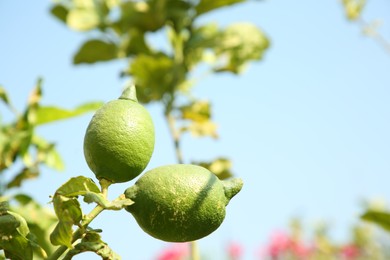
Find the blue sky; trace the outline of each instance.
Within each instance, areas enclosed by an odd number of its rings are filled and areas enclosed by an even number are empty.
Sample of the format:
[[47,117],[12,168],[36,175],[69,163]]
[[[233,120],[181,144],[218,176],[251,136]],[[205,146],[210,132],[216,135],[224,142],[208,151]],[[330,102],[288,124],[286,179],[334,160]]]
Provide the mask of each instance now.
[[[390,200],[390,147],[390,122],[388,116],[390,109],[390,54],[374,41],[362,35],[357,25],[346,21],[339,1],[275,1],[254,2],[212,13],[204,17],[202,22],[214,21],[223,26],[234,22],[249,21],[261,27],[271,39],[271,46],[262,61],[253,64],[239,77],[226,74],[202,78],[195,87],[194,95],[212,101],[213,119],[218,123],[220,140],[196,139],[186,135],[183,141],[183,152],[186,161],[211,159],[220,156],[232,158],[234,174],[244,179],[245,185],[242,191],[229,205],[226,219],[220,229],[200,242],[201,251],[213,259],[222,253],[227,241],[234,240],[245,244],[246,259],[253,259],[255,252],[274,230],[286,227],[291,217],[300,216],[310,228],[318,221],[325,220],[330,223],[335,238],[342,239],[348,236],[348,230],[362,211],[362,201],[374,199]],[[124,82],[118,78],[118,72],[126,65],[125,61],[98,64],[90,66],[73,66],[70,60],[80,44],[94,34],[83,34],[71,31],[51,17],[48,12],[50,1],[0,1],[0,82],[8,91],[16,107],[23,108],[29,92],[40,75],[44,78],[44,91],[43,104],[71,108],[86,101],[98,100],[107,101],[118,98]],[[93,176],[85,163],[82,150],[84,132],[92,114],[88,115],[39,128],[40,134],[55,142],[66,163],[66,170],[61,174],[45,168],[41,179],[26,183],[25,190],[40,202],[47,203],[57,187],[74,175]],[[91,226],[104,229],[103,238],[125,259],[149,260],[166,244],[145,235],[128,213],[104,212]],[[156,148],[148,168],[175,162],[174,152],[160,105],[147,105],[156,125]],[[364,16],[365,20],[382,19],[381,33],[390,41],[390,2],[383,0],[368,1]],[[118,184],[109,192],[113,199],[130,184]],[[0,110],[4,120],[10,117],[4,106],[0,105]],[[91,254],[84,254],[76,259],[99,259]]]

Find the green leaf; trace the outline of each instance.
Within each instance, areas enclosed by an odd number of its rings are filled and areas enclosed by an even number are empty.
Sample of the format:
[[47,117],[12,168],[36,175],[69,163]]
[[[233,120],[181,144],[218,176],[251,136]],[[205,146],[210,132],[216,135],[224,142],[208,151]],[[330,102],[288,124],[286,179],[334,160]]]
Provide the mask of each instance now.
[[73,64],[88,63],[93,63],[112,60],[118,57],[118,49],[115,43],[94,39],[93,40],[89,40],[83,44],[75,55],[73,59]]
[[211,162],[193,162],[193,164],[196,164],[201,166],[209,170],[215,174],[218,178],[222,180],[227,179],[231,177],[233,177],[233,173],[231,171],[232,164],[230,160],[226,158],[220,157]]
[[186,65],[190,68],[195,65],[200,61],[205,60],[205,51],[212,49],[219,44],[220,30],[219,32],[218,26],[214,23],[210,23],[199,27],[194,27],[191,34],[189,39],[184,44],[184,51],[183,49]]
[[150,54],[151,50],[145,40],[145,32],[141,31],[136,28],[130,28],[120,47],[121,51],[121,57],[123,56],[124,57],[136,55],[140,53]]
[[7,93],[6,92],[4,87],[2,86],[0,86],[0,98],[5,104],[10,105],[10,101]]
[[25,167],[15,176],[12,179],[12,180],[7,183],[6,187],[9,189],[17,187],[20,187],[23,182],[24,181],[30,179],[34,179],[38,177],[39,176],[39,172],[37,168],[35,167]]
[[69,222],[67,222],[59,221],[56,226],[52,233],[50,235],[50,240],[53,245],[63,245],[69,247],[67,248],[72,248],[72,238],[73,232],[72,228],[73,224]]
[[74,117],[79,116],[86,113],[97,110],[99,108],[103,105],[103,102],[89,102],[78,106],[73,109],[66,109],[58,107],[52,106],[42,106],[38,107],[36,114],[37,118],[36,125],[40,125],[49,123]]
[[4,248],[5,254],[8,259],[19,260],[32,260],[33,258],[33,249],[28,239],[18,233],[14,233],[12,236],[7,238],[3,237],[0,240],[0,248]]
[[143,32],[150,31],[154,32],[162,28],[166,21],[166,13],[167,5],[166,1],[154,0],[148,1],[122,1],[120,7],[121,15],[118,21],[116,21],[113,25],[121,34],[127,32],[131,28],[135,28]]
[[69,198],[74,197],[85,194],[88,192],[100,193],[100,189],[98,187],[93,181],[92,179],[82,176],[77,176],[79,177],[74,177],[69,180],[57,189],[56,194],[64,196]]
[[173,92],[177,84],[183,81],[185,75],[184,68],[175,67],[173,59],[162,53],[150,54],[149,55],[143,54],[136,56],[130,66],[128,73],[132,76],[136,86],[137,86],[137,96],[140,101],[144,103],[161,100],[165,94]]
[[69,11],[68,10],[65,6],[60,4],[55,4],[50,10],[51,14],[59,20],[63,22],[64,23],[66,23],[67,17]]
[[197,16],[205,13],[219,8],[224,7],[242,2],[246,1],[244,0],[201,0],[196,7]]
[[269,46],[269,41],[263,32],[253,24],[247,23],[237,23],[227,27],[222,33],[218,44],[215,48],[215,53],[219,56],[222,63],[215,68],[215,71],[220,72],[227,71],[235,73],[239,73],[247,62],[254,60],[260,60],[262,57],[264,52]]
[[193,102],[188,105],[182,106],[179,108],[182,114],[182,119],[185,119],[199,122],[203,122],[209,120],[211,117],[211,108],[210,103],[211,102],[198,100]]
[[366,0],[342,0],[342,3],[344,7],[347,19],[352,21],[356,20],[360,17],[363,10],[365,6],[366,2]]
[[82,213],[80,205],[76,198],[68,198],[57,193],[53,198],[54,210],[59,220],[54,230],[50,235],[50,240],[53,245],[63,245],[71,248],[72,246],[73,225],[78,224],[82,219]]
[[362,219],[366,221],[371,222],[381,227],[387,231],[390,232],[390,212],[379,211],[369,210],[362,215],[361,218]]
[[[54,248],[50,241],[49,236],[50,232],[54,226],[58,219],[49,208],[41,206],[40,204],[36,202],[29,196],[25,194],[17,194],[10,199],[15,202],[11,209],[20,215],[25,219],[27,223],[31,233],[34,234],[34,240],[46,253],[50,255],[54,250]],[[43,251],[33,245],[34,251],[38,253]],[[28,239],[32,240],[31,238]]]
[[217,125],[213,122],[210,120],[207,120],[203,121],[193,121],[187,126],[181,128],[180,131],[183,132],[189,131],[193,136],[198,137],[209,136],[214,138],[218,138],[217,129]]
[[57,216],[60,222],[67,222],[72,224],[76,224],[80,222],[82,218],[82,213],[80,205],[77,199],[72,198],[68,198],[57,194],[53,198],[54,209]]
[[66,18],[66,22],[70,28],[71,28],[78,31],[86,31],[91,30],[97,27],[100,23],[100,17],[98,11],[93,8],[77,8],[69,10],[69,11]]

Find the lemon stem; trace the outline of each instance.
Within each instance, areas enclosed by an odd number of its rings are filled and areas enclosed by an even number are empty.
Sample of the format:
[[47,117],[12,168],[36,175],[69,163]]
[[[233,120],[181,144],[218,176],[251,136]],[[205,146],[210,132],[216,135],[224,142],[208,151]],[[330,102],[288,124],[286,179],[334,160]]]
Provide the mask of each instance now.
[[125,87],[119,99],[131,100],[137,102],[138,102],[137,96],[136,93],[136,89],[135,85],[131,82],[128,82],[125,86]]
[[99,183],[101,187],[101,192],[105,198],[107,198],[108,188],[108,187],[113,183],[109,181],[103,178],[99,180]]

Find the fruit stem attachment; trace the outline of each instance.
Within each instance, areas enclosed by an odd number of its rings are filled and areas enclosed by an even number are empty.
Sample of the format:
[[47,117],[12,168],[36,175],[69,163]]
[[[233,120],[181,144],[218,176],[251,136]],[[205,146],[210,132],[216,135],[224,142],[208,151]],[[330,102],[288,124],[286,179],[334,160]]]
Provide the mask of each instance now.
[[112,182],[107,180],[103,178],[99,180],[99,183],[101,187],[101,193],[103,194],[104,198],[107,198],[108,188],[112,183]]
[[136,88],[133,82],[127,82],[123,91],[119,99],[131,100],[137,102],[138,102],[137,96],[136,93]]

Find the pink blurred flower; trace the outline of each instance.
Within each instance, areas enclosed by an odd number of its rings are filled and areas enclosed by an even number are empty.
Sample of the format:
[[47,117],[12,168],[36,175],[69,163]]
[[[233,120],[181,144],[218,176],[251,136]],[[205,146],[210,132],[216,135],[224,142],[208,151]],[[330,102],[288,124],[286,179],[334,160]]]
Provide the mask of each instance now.
[[341,254],[343,258],[344,259],[351,260],[355,259],[359,256],[360,252],[360,251],[359,247],[353,244],[348,244],[350,245],[345,245],[345,246],[341,248]]
[[189,247],[188,243],[175,243],[173,244],[172,244],[161,252],[160,253],[157,257],[156,260],[182,260],[186,258],[189,254]]
[[237,260],[240,259],[243,253],[243,246],[240,244],[236,242],[231,242],[228,244],[228,248],[227,248],[229,259],[233,260]]
[[307,259],[311,253],[312,249],[304,244],[300,241],[292,238],[289,234],[284,232],[278,231],[271,235],[270,241],[264,250],[262,255],[268,257],[272,259],[276,259],[286,254],[291,254],[299,259]]

